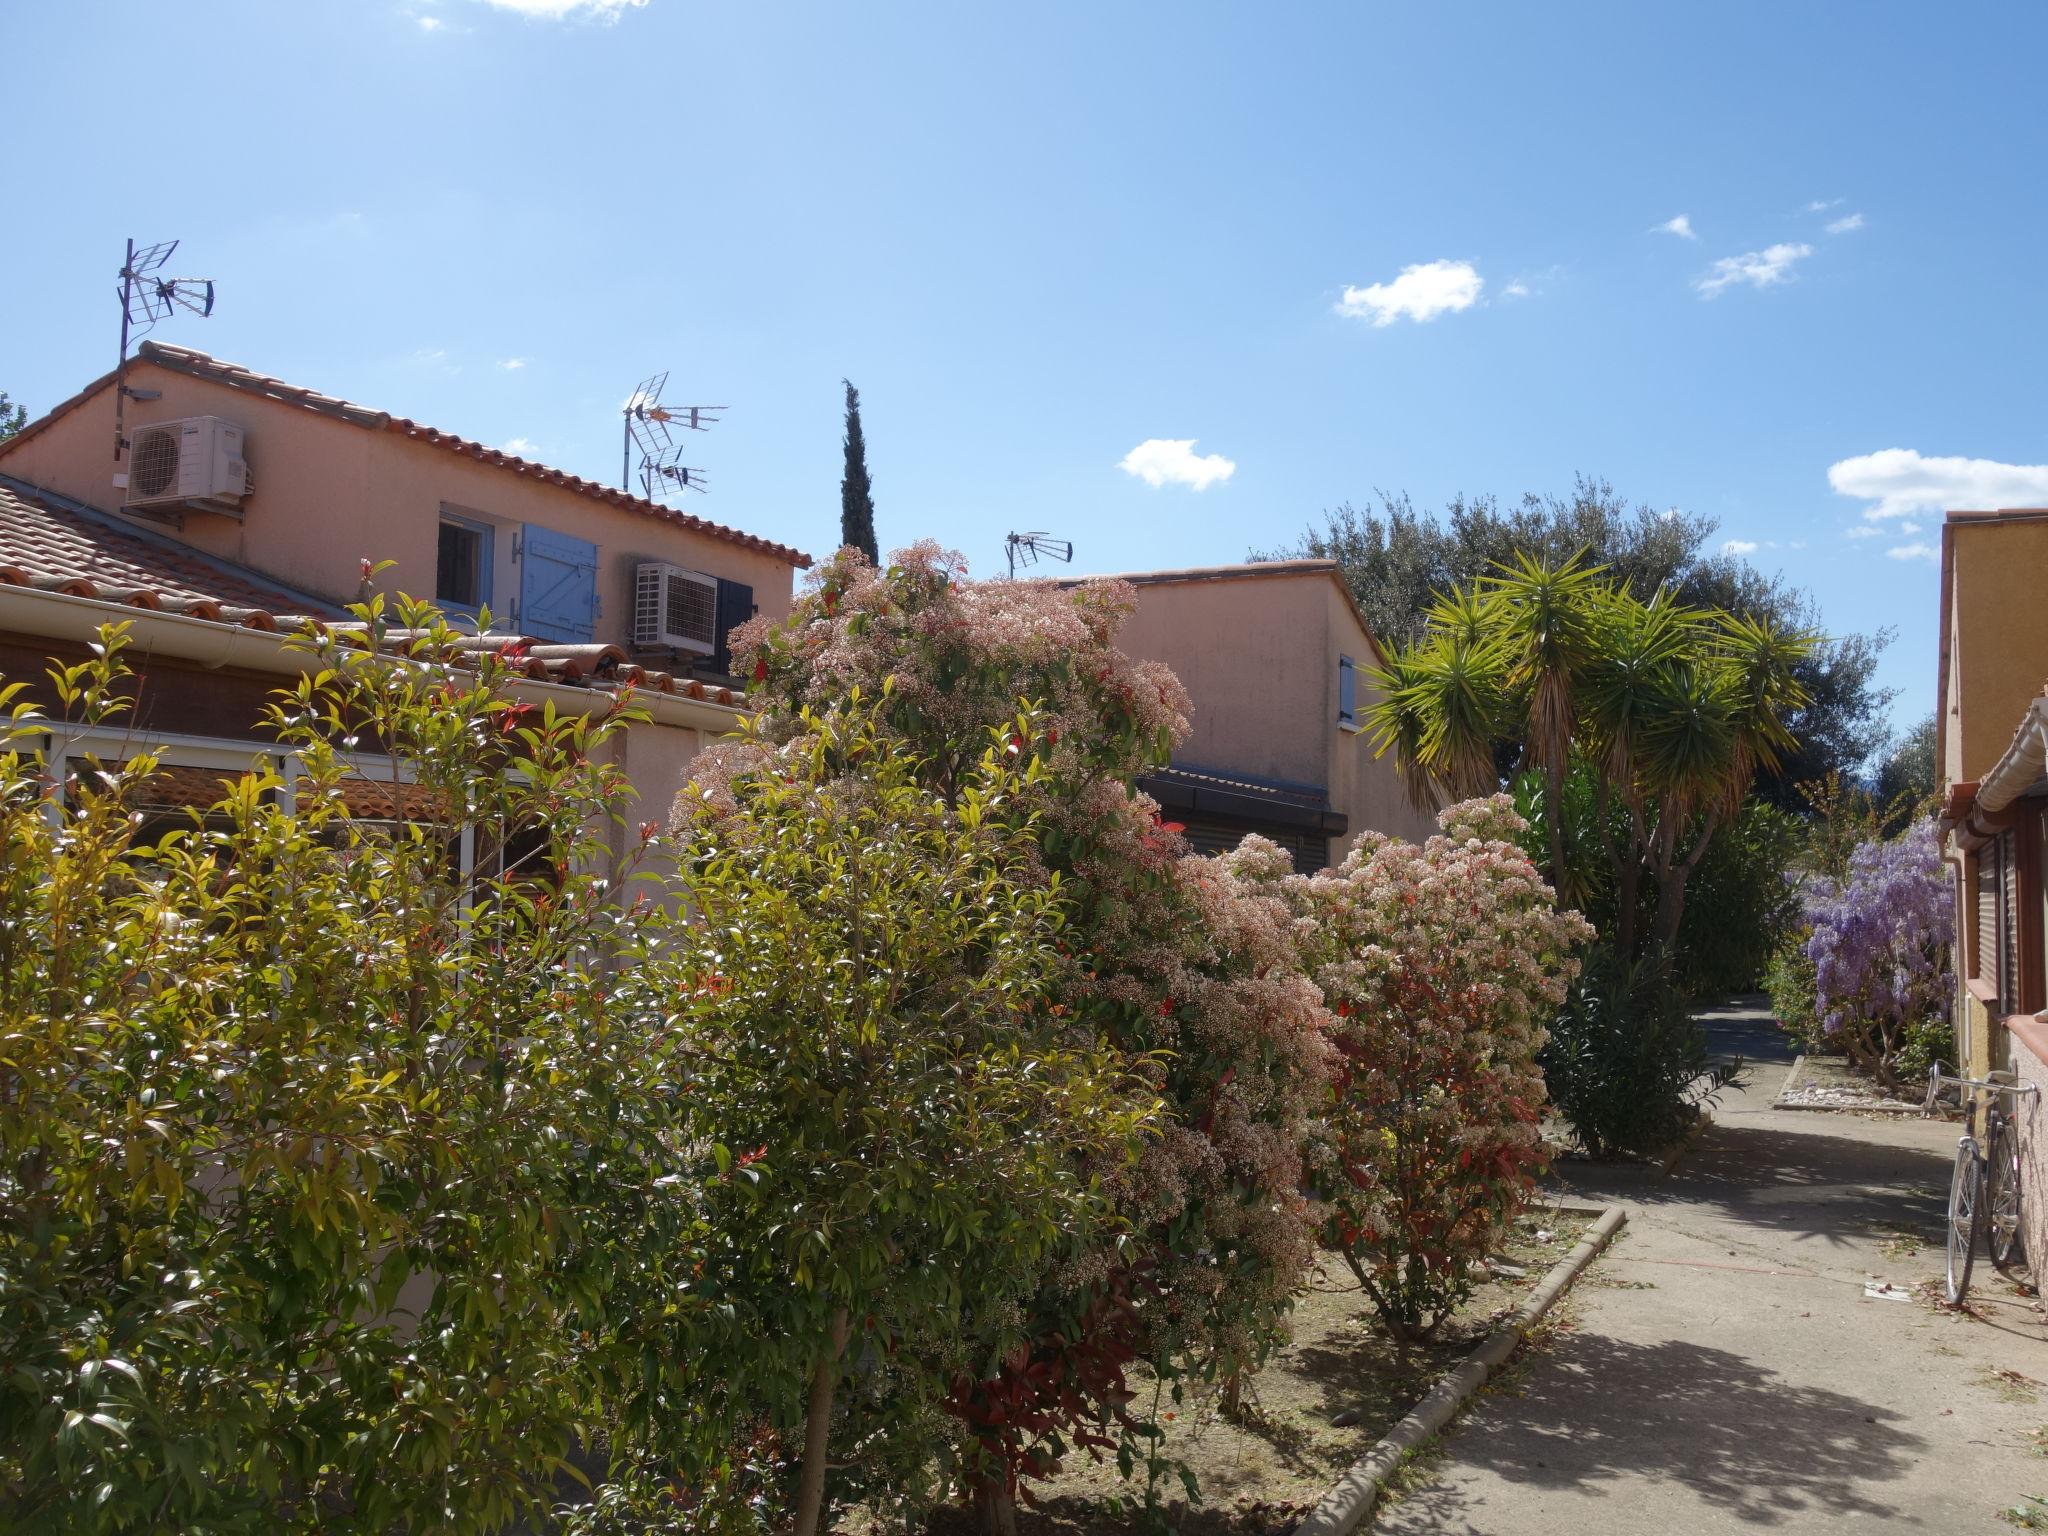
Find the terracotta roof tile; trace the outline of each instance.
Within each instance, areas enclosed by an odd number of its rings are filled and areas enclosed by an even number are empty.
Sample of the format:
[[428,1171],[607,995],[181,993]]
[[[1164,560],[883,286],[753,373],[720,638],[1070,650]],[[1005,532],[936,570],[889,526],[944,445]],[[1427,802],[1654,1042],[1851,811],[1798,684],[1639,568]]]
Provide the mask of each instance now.
[[256,621],[249,627],[276,628],[275,614],[339,617],[341,610],[150,531],[122,524],[112,516],[0,475],[0,581],[144,608],[230,622]]
[[[200,553],[154,531],[125,526],[110,515],[0,475],[0,583],[271,632],[300,629],[322,622],[343,637],[367,635],[367,627],[347,617],[342,609],[268,581],[262,575]],[[633,687],[736,707],[745,704],[744,693],[634,664],[624,650],[608,644],[554,644],[531,636],[495,633],[462,637],[443,658],[459,664],[463,656],[485,651],[500,654],[530,679],[611,689]],[[385,649],[423,655],[430,637],[427,631],[390,629],[382,637]]]
[[[368,430],[385,430],[450,451],[454,451],[515,474],[530,477],[782,560],[799,569],[811,567],[811,557],[793,548],[642,498],[622,489],[586,479],[429,426],[282,381],[198,351],[155,342],[143,342],[136,359],[339,419]],[[22,442],[112,384],[112,373],[101,377],[23,428],[11,442]]]

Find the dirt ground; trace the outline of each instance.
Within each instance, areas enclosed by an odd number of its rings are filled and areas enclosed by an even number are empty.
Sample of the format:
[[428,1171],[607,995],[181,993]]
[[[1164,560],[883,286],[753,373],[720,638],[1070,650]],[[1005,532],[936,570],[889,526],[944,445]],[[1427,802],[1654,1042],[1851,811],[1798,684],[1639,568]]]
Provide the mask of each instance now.
[[[1186,1463],[1196,1477],[1202,1500],[1191,1508],[1178,1478],[1170,1473],[1159,1491],[1167,1523],[1182,1536],[1252,1536],[1289,1530],[1341,1475],[1481,1339],[1577,1243],[1588,1221],[1539,1206],[1518,1222],[1501,1257],[1525,1273],[1491,1276],[1431,1343],[1403,1352],[1387,1338],[1352,1276],[1335,1255],[1327,1255],[1311,1291],[1293,1313],[1293,1338],[1246,1387],[1240,1413],[1226,1418],[1213,1388],[1177,1406],[1161,1397],[1156,1411],[1167,1433],[1161,1454]],[[1075,1457],[1056,1480],[1035,1486],[1037,1502],[1020,1510],[1020,1536],[1113,1536],[1158,1529],[1146,1516],[1144,1472],[1123,1480],[1114,1462]],[[933,1536],[962,1536],[972,1525],[963,1513],[948,1511],[933,1520]],[[1155,1382],[1134,1379],[1141,1409],[1151,1405]],[[1331,1423],[1338,1415],[1356,1416],[1342,1428]]]

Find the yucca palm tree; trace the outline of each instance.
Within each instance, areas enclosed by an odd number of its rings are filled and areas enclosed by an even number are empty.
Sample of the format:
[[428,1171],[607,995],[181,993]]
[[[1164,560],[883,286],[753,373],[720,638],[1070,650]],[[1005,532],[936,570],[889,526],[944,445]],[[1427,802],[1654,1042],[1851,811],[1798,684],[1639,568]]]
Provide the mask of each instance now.
[[1558,563],[1523,554],[1474,587],[1446,593],[1434,605],[1422,640],[1397,652],[1375,677],[1381,698],[1367,710],[1376,754],[1394,751],[1417,805],[1432,807],[1499,787],[1528,771],[1540,776],[1549,877],[1565,900],[1583,904],[1594,864],[1567,834],[1563,787],[1575,764],[1584,764],[1594,784],[1590,826],[1615,883],[1615,949],[1631,958],[1639,952],[1638,912],[1646,875],[1657,899],[1646,945],[1654,965],[1668,970],[1689,879],[1718,830],[1735,817],[1759,767],[1772,767],[1795,745],[1785,721],[1806,699],[1793,671],[1815,637],[1780,633],[1765,621],[1682,605],[1661,589],[1643,600],[1576,556]]

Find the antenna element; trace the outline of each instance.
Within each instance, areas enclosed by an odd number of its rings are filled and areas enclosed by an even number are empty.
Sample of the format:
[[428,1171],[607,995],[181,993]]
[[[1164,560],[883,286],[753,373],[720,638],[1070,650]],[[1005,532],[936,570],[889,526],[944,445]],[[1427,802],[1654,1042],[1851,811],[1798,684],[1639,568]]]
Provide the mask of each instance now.
[[1072,541],[1056,539],[1041,530],[1023,533],[1010,532],[1006,537],[1006,552],[1010,578],[1014,579],[1018,565],[1033,566],[1042,558],[1071,563],[1073,555]]
[[672,493],[686,490],[707,491],[705,471],[681,465],[682,446],[675,441],[675,431],[708,431],[719,419],[726,406],[664,406],[659,399],[669,377],[666,372],[648,377],[637,386],[623,407],[625,429],[622,450],[622,489],[634,489],[633,454],[637,447],[641,460],[638,479],[643,497],[657,501]]
[[152,245],[138,252],[132,238],[127,241],[118,292],[122,310],[119,354],[116,371],[115,470],[113,483],[117,489],[126,489],[126,475],[119,467],[127,445],[124,432],[125,402],[131,395],[124,381],[130,339],[145,334],[181,307],[205,319],[213,312],[216,284],[210,279],[163,277],[156,275],[180,244],[177,239]]

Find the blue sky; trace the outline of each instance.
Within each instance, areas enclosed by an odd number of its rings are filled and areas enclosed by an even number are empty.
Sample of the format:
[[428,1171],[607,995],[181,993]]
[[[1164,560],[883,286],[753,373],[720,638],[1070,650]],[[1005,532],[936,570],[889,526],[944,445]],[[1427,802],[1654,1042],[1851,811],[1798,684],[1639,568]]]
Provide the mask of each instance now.
[[1745,557],[1813,590],[1831,629],[1899,628],[1883,670],[1904,721],[1932,708],[1938,508],[2048,502],[2042,391],[2048,118],[2038,96],[2048,12],[1959,6],[779,5],[685,0],[314,0],[170,6],[113,1],[0,10],[11,145],[0,385],[36,412],[111,365],[117,313],[108,293],[124,237],[184,240],[173,267],[219,281],[216,316],[168,322],[158,336],[601,477],[618,474],[618,405],[638,377],[669,369],[671,401],[729,404],[725,424],[695,442],[712,490],[691,509],[821,553],[836,542],[841,375],[861,386],[884,547],[931,535],[998,570],[1006,530],[1041,527],[1074,539],[1083,571],[1225,561],[1292,538],[1326,506],[1403,488],[1430,507],[1454,493],[1566,490],[1583,470],[1641,501],[1711,514]]

